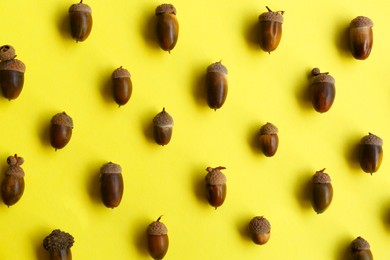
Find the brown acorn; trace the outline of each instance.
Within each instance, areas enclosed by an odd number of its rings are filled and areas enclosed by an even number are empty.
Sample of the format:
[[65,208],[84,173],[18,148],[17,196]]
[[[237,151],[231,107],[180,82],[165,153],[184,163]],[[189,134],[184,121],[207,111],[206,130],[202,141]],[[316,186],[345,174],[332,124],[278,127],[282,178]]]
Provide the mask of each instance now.
[[228,82],[227,77],[228,71],[226,67],[220,61],[212,64],[207,67],[206,81],[205,83],[206,87],[207,101],[209,107],[215,110],[221,108],[225,101],[227,96],[228,90]]
[[313,208],[317,213],[318,214],[322,213],[328,208],[332,201],[333,195],[333,189],[330,176],[326,173],[324,172],[325,168],[321,170],[316,172],[313,177],[312,180],[312,204]]
[[351,21],[349,31],[349,39],[350,49],[352,54],[355,59],[364,60],[368,58],[371,52],[373,44],[373,32],[372,28],[373,26],[373,22],[369,17],[359,16]]
[[172,117],[165,111],[165,108],[163,108],[162,112],[159,113],[154,117],[153,121],[154,129],[153,127],[154,138],[157,144],[164,146],[165,145],[169,143],[171,139],[173,127],[174,122]]
[[24,163],[24,159],[22,157],[18,157],[16,154],[13,156],[8,156],[7,161],[9,167],[5,173],[6,176],[2,182],[1,191],[2,198],[4,203],[8,206],[14,205],[15,203],[19,201],[23,194],[25,185],[24,178],[25,174],[23,169],[20,166]]
[[271,234],[270,233],[271,226],[268,220],[262,216],[256,216],[250,221],[249,226],[249,230],[252,240],[255,244],[262,245],[268,242],[269,239]]
[[370,245],[366,240],[359,236],[354,240],[351,243],[350,248],[351,260],[373,260],[373,256],[371,251],[370,249]]
[[207,167],[206,171],[209,173],[205,176],[206,186],[207,197],[209,204],[217,209],[217,207],[221,206],[224,202],[226,197],[227,189],[226,183],[227,181],[226,176],[220,171],[227,168],[220,166],[215,168]]
[[263,151],[264,155],[268,157],[272,157],[276,152],[278,148],[279,141],[278,134],[278,128],[274,125],[271,123],[267,123],[261,127],[259,141],[262,152]]
[[383,150],[382,146],[384,141],[379,137],[369,132],[369,134],[363,137],[360,142],[359,149],[359,159],[360,165],[364,172],[372,174],[378,170],[382,162],[383,156]]
[[156,17],[157,15],[157,20],[156,31],[159,44],[162,49],[169,52],[174,48],[177,42],[178,38],[179,30],[179,26],[178,21],[176,17],[176,8],[171,4],[162,4],[157,7],[155,11]]
[[278,46],[280,42],[282,35],[282,31],[283,17],[284,11],[278,11],[274,12],[267,7],[268,12],[262,13],[259,17],[259,40],[260,46],[264,51],[269,52],[274,51]]
[[100,170],[101,193],[101,197],[103,202],[105,206],[109,208],[113,208],[118,207],[120,203],[123,195],[124,186],[122,174],[122,169],[120,165],[110,162],[103,165]]
[[58,229],[51,231],[51,234],[46,237],[43,241],[43,246],[50,254],[50,260],[72,260],[71,248],[74,244],[74,240],[73,236],[68,233],[62,231]]
[[50,140],[52,147],[56,149],[60,149],[66,146],[70,140],[72,135],[73,123],[73,119],[64,112],[57,114],[53,116],[51,120],[50,133]]
[[126,69],[121,66],[114,71],[112,75],[113,91],[113,96],[115,101],[119,106],[124,105],[128,102],[131,96],[132,92],[132,84],[130,72]]
[[74,4],[69,8],[70,24],[71,34],[72,38],[76,40],[76,42],[82,41],[86,40],[89,35],[91,31],[93,22],[92,17],[92,10],[90,6],[81,2],[83,2],[83,0],[81,0],[80,3]]
[[311,87],[312,95],[311,94],[313,108],[318,112],[323,113],[328,111],[331,107],[334,101],[336,92],[335,87],[335,79],[327,73],[321,73],[318,68],[314,68],[312,71],[313,78]]
[[147,237],[148,249],[150,255],[153,259],[158,260],[163,259],[166,254],[168,250],[169,245],[168,230],[166,226],[161,221],[160,223],[161,215],[157,220],[153,222],[148,226],[147,231],[148,239]]
[[0,85],[4,97],[10,100],[15,99],[19,96],[23,88],[24,82],[24,75],[26,68],[23,62],[14,58],[16,57],[15,50],[11,45],[5,45],[0,47]]

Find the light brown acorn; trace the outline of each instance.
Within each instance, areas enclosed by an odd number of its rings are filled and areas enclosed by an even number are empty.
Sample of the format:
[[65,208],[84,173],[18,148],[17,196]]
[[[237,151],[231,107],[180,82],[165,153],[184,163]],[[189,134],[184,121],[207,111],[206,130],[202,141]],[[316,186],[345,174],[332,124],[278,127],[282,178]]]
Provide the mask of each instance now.
[[50,133],[50,140],[52,147],[56,149],[54,150],[60,149],[66,146],[70,140],[72,135],[73,123],[73,121],[71,117],[64,112],[57,114],[53,116],[51,120]]
[[269,239],[271,234],[271,232],[270,234],[271,226],[268,220],[262,216],[256,216],[250,221],[249,226],[249,230],[252,240],[255,244],[262,245],[268,242]]
[[226,169],[225,167],[220,166],[215,168],[207,167],[206,171],[208,172],[205,178],[206,186],[207,197],[209,204],[217,209],[220,206],[224,203],[226,197],[227,189],[226,183],[227,181],[226,176],[220,171]]
[[215,110],[221,108],[225,101],[227,96],[228,90],[228,82],[227,77],[228,71],[226,67],[220,61],[212,64],[207,67],[206,74],[206,80],[205,84],[206,86],[207,102],[209,107]]
[[174,48],[177,42],[179,33],[179,24],[176,15],[176,8],[171,4],[162,4],[157,7],[155,11],[157,18],[156,31],[159,44],[162,49],[169,52]]
[[83,0],[81,0],[80,3],[74,4],[69,8],[70,24],[71,34],[72,38],[76,40],[76,42],[83,41],[87,39],[91,31],[93,22],[92,17],[92,10],[90,6],[86,4],[83,3]]
[[103,165],[100,170],[101,193],[101,197],[103,202],[105,206],[109,208],[113,208],[118,207],[120,203],[123,195],[124,186],[122,174],[122,169],[120,165],[110,162]]
[[50,254],[50,260],[72,260],[71,248],[74,244],[74,240],[73,236],[68,233],[62,231],[58,229],[56,229],[51,232],[51,234],[46,237],[43,241],[43,246]]
[[274,156],[278,148],[279,141],[278,134],[278,128],[274,125],[273,124],[268,122],[260,128],[260,135],[259,139],[260,147],[263,152],[265,156],[270,157]]
[[148,226],[147,231],[148,239],[147,237],[148,251],[149,253],[152,258],[156,260],[160,260],[163,259],[166,254],[168,250],[169,245],[168,230],[165,224],[161,222],[160,221],[160,220],[162,216],[160,216],[157,220],[153,222]]
[[318,171],[313,175],[312,180],[312,204],[313,208],[317,213],[318,214],[322,213],[328,208],[332,201],[333,195],[333,189],[330,176],[326,173],[325,174],[325,169],[321,169],[323,170]]
[[363,238],[359,236],[354,240],[351,243],[350,247],[351,251],[350,252],[352,259],[353,260],[373,260],[373,255],[370,249],[370,244]]
[[311,97],[313,108],[318,112],[323,113],[328,111],[331,107],[334,101],[336,93],[335,86],[335,79],[327,72],[322,74],[318,68],[314,68],[312,71],[312,77],[313,75],[311,90]]
[[24,162],[24,158],[20,157],[15,154],[14,156],[8,156],[7,161],[9,167],[5,173],[6,176],[3,181],[1,187],[1,193],[3,201],[7,206],[13,205],[20,200],[24,192],[25,185],[24,178],[25,174],[23,169],[20,167]]
[[157,144],[164,146],[165,145],[169,143],[171,139],[173,127],[174,122],[172,117],[165,111],[165,108],[163,108],[162,112],[159,113],[154,117],[153,122],[153,126],[154,126],[153,130],[154,138]]
[[352,54],[355,59],[364,60],[368,58],[371,52],[373,44],[373,32],[372,28],[373,26],[373,22],[369,17],[359,16],[351,21],[349,31],[349,39],[350,49]]
[[384,141],[379,137],[369,132],[369,134],[363,137],[360,142],[359,149],[359,159],[360,165],[364,172],[372,174],[378,170],[382,162],[383,156],[383,150],[382,146]]
[[126,69],[121,66],[115,70],[114,71],[112,75],[113,92],[113,96],[116,103],[120,106],[125,105],[129,100],[131,96],[132,92],[132,84],[130,72]]
[[282,35],[282,31],[283,17],[284,11],[279,11],[273,12],[270,8],[266,7],[269,12],[262,13],[259,17],[259,39],[260,47],[265,51],[270,53],[275,50],[278,46],[280,42]]

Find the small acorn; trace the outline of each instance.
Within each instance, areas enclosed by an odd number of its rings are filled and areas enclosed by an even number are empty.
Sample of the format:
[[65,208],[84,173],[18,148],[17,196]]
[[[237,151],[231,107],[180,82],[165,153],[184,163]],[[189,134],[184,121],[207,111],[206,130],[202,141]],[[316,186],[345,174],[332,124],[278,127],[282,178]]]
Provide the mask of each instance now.
[[275,50],[278,46],[280,42],[282,35],[282,31],[283,17],[284,11],[278,11],[274,12],[268,7],[266,7],[269,12],[262,13],[259,17],[259,39],[260,47],[265,51],[270,53]]
[[163,259],[166,254],[168,250],[169,245],[168,230],[166,226],[161,221],[160,223],[161,215],[157,220],[153,222],[148,226],[147,231],[148,239],[147,237],[148,249],[149,253],[152,258],[156,260],[160,260]]
[[373,256],[371,251],[370,249],[370,245],[366,240],[359,236],[356,239],[352,241],[350,246],[351,260],[373,260]]
[[19,96],[23,88],[24,82],[24,75],[26,68],[25,64],[21,61],[14,58],[16,57],[15,50],[11,45],[5,45],[0,47],[0,85],[4,97],[10,100],[15,99]]
[[364,60],[368,58],[371,52],[373,44],[373,32],[372,28],[373,26],[373,22],[369,17],[359,16],[351,21],[349,31],[349,39],[350,49],[352,54],[355,59]]
[[372,174],[378,170],[382,162],[383,154],[383,150],[382,146],[384,141],[379,137],[369,132],[369,134],[363,137],[360,142],[359,149],[359,159],[360,165],[364,172]]
[[335,97],[335,79],[327,73],[321,73],[317,67],[312,70],[312,75],[313,77],[311,89],[312,93],[312,104],[314,109],[318,112],[323,113],[328,111],[331,107],[334,101]]
[[278,128],[274,125],[273,124],[268,122],[269,123],[267,123],[261,127],[259,141],[261,149],[263,152],[265,156],[270,157],[274,156],[278,148],[279,141],[278,134]]
[[157,144],[164,146],[165,145],[169,143],[171,139],[173,126],[174,122],[172,117],[165,111],[165,108],[163,108],[162,112],[158,113],[154,118],[153,121],[154,129],[153,127],[154,138]]
[[56,149],[60,149],[66,146],[70,140],[72,135],[73,123],[73,119],[64,112],[57,114],[53,116],[51,120],[50,133],[50,140],[52,147]]
[[226,183],[227,181],[226,176],[220,171],[226,169],[225,167],[220,166],[215,168],[207,167],[206,171],[208,172],[206,176],[205,175],[206,187],[207,197],[209,204],[217,209],[220,206],[224,203],[226,197],[227,189]]
[[83,0],[81,0],[80,3],[74,4],[69,8],[70,24],[71,34],[72,38],[76,40],[76,42],[83,41],[87,39],[91,31],[93,22],[92,17],[92,10],[90,6],[86,4],[83,3]]
[[225,101],[227,96],[228,90],[228,82],[227,77],[228,71],[226,67],[220,61],[212,64],[207,67],[206,81],[205,83],[206,87],[207,101],[209,107],[215,110],[221,108]]
[[252,240],[255,244],[262,245],[268,242],[269,239],[271,234],[270,233],[271,226],[268,220],[262,216],[256,216],[250,221],[249,226],[249,230]]
[[112,75],[113,92],[113,96],[116,103],[120,106],[125,105],[129,100],[131,96],[132,92],[132,84],[130,72],[126,69],[121,66],[114,71]]
[[8,206],[14,205],[15,203],[19,201],[23,194],[25,185],[24,178],[25,174],[23,169],[20,167],[24,162],[24,158],[20,157],[15,154],[14,156],[10,156],[6,159],[9,166],[5,173],[6,177],[3,180],[1,188],[1,192],[2,198],[4,203]]
[[312,204],[313,208],[317,213],[318,214],[322,213],[328,208],[332,201],[333,195],[333,189],[330,176],[326,173],[324,172],[325,168],[321,170],[316,172],[312,178],[312,184],[313,182],[312,191]]
[[179,26],[178,21],[176,17],[176,8],[171,4],[162,4],[157,7],[155,11],[157,18],[156,31],[159,44],[162,49],[169,52],[174,48],[177,42],[178,38],[179,30]]
[[113,208],[118,207],[120,203],[123,195],[124,186],[122,174],[122,169],[120,165],[110,162],[103,165],[100,170],[101,193],[101,197],[103,202],[105,206],[109,208]]
[[46,237],[43,241],[43,246],[50,254],[50,260],[72,260],[71,248],[74,244],[74,240],[73,236],[68,233],[62,231],[58,229],[51,231],[51,234]]

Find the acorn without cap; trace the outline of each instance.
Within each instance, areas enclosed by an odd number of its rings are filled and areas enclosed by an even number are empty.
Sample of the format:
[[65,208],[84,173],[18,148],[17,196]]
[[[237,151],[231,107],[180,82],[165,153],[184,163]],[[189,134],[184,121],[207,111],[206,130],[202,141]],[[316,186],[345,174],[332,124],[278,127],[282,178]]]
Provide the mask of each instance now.
[[252,240],[255,244],[262,245],[268,242],[268,241],[270,237],[270,231],[271,227],[269,221],[265,218],[262,216],[256,216],[250,221],[249,226],[249,230]]
[[278,128],[274,125],[273,124],[268,122],[269,123],[267,123],[261,127],[259,141],[261,149],[263,152],[265,156],[269,157],[273,156],[276,152],[278,148],[279,139],[278,136]]
[[220,171],[227,168],[220,166],[215,168],[207,167],[206,171],[208,172],[206,176],[205,177],[207,197],[209,204],[217,209],[217,207],[221,206],[224,202],[226,197],[227,189],[226,183],[227,181],[226,176]]
[[206,81],[205,83],[206,87],[207,101],[209,107],[215,110],[221,108],[225,101],[227,96],[228,90],[228,82],[227,77],[228,71],[226,67],[220,61],[212,64],[207,67]]
[[5,173],[6,177],[3,180],[1,188],[1,193],[3,201],[7,206],[13,205],[18,202],[23,194],[25,185],[24,178],[25,174],[23,169],[20,167],[24,162],[24,158],[20,157],[15,154],[14,156],[10,156],[6,159],[9,166]]
[[74,240],[73,236],[68,233],[62,231],[58,229],[51,231],[51,234],[46,237],[43,241],[43,246],[50,254],[50,260],[72,260],[71,248],[74,244]]
[[153,126],[154,126],[153,130],[154,138],[157,144],[164,146],[165,145],[169,143],[171,139],[173,126],[174,122],[172,117],[165,111],[165,108],[163,108],[162,112],[159,113],[154,117],[153,122]]
[[124,186],[122,174],[122,169],[120,165],[110,162],[103,165],[100,170],[101,193],[101,197],[103,202],[105,206],[109,208],[113,208],[118,207],[120,203],[123,195]]
[[332,201],[333,195],[333,189],[330,176],[326,173],[325,174],[325,169],[321,169],[323,170],[318,171],[313,175],[312,180],[312,204],[313,208],[317,213],[318,214],[322,213],[328,208]]
[[147,239],[148,247],[148,251],[150,255],[153,259],[158,260],[163,259],[167,252],[169,245],[168,230],[165,224],[161,222],[160,223],[161,215],[157,220],[153,222],[148,226],[147,231],[148,238]]
[[86,40],[89,35],[91,31],[93,22],[91,12],[92,14],[92,10],[90,6],[81,2],[84,0],[81,0],[80,3],[74,4],[69,8],[70,24],[71,34],[72,38],[76,40],[76,42],[82,41]]
[[282,35],[282,31],[283,17],[284,11],[279,11],[273,12],[270,8],[266,7],[269,12],[262,13],[259,17],[259,33],[258,31],[260,47],[265,51],[270,53],[270,52],[275,50],[278,46],[280,42]]
[[363,238],[359,236],[354,240],[351,242],[350,249],[352,260],[373,260],[373,256],[371,251],[370,248],[370,244]]
[[162,4],[157,7],[155,11],[157,18],[156,31],[159,44],[162,49],[169,52],[174,48],[176,44],[178,39],[179,29],[179,25],[178,21],[176,17],[176,8],[171,4]]
[[115,101],[119,106],[124,105],[128,102],[131,96],[132,92],[132,84],[130,72],[126,69],[121,66],[121,67],[117,68],[112,74],[113,94],[114,99]]
[[363,137],[360,142],[359,149],[359,159],[360,165],[364,172],[372,174],[378,170],[381,164],[383,156],[383,150],[382,146],[384,141],[379,137],[369,132],[369,134]]
[[313,75],[311,90],[311,96],[312,104],[314,108],[317,112],[323,113],[328,111],[331,107],[334,101],[336,92],[335,87],[335,79],[327,72],[322,74],[318,68],[314,68],[312,71],[312,77]]
[[71,139],[73,126],[73,121],[71,117],[69,116],[64,112],[57,114],[53,116],[51,120],[50,133],[50,140],[51,144],[56,150],[65,147]]
[[373,22],[370,18],[363,16],[359,16],[351,21],[349,31],[349,39],[350,49],[352,54],[355,59],[364,60],[368,58],[371,52],[373,44],[373,32],[372,28],[373,26]]

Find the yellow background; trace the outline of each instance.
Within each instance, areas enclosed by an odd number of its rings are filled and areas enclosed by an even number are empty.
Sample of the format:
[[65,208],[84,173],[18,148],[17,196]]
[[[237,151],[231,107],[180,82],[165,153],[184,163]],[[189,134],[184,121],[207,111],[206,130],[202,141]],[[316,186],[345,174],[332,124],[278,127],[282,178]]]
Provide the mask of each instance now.
[[[332,0],[326,1],[222,1],[175,1],[180,30],[178,43],[170,54],[161,50],[156,43],[154,33],[154,11],[161,1],[84,1],[92,7],[93,30],[86,41],[77,43],[70,38],[67,14],[72,1],[31,1],[14,0],[2,2],[0,13],[1,22],[0,45],[9,44],[15,47],[19,59],[26,63],[25,86],[19,98],[11,101],[0,98],[0,167],[3,173],[7,169],[6,158],[16,153],[25,158],[25,192],[21,200],[9,208],[0,204],[0,259],[49,259],[41,241],[54,229],[58,228],[72,234],[76,240],[72,250],[74,259],[148,259],[145,230],[148,224],[160,216],[169,229],[170,246],[165,259],[345,259],[349,243],[359,235],[369,240],[375,259],[390,259],[390,209],[388,143],[390,139],[390,94],[389,1]],[[254,36],[258,15],[266,11],[267,4],[272,10],[285,10],[282,41],[274,53],[268,54],[259,49]],[[349,22],[358,15],[369,16],[374,22],[374,45],[370,57],[363,62],[352,58],[345,41]],[[329,112],[322,114],[315,112],[306,96],[310,82],[309,73],[314,66],[329,72],[336,80],[336,99]],[[107,209],[101,202],[99,192],[99,168],[110,160],[122,165],[125,188],[123,198],[119,208]],[[204,98],[204,79],[206,66],[220,60],[228,68],[229,92],[224,106],[216,111],[209,109]],[[384,138],[384,158],[380,170],[371,176],[360,169],[356,159],[356,149],[359,139],[370,132]],[[307,184],[313,174],[323,168],[331,175],[334,191],[333,202],[327,211],[318,216],[311,207],[306,190]],[[205,168],[226,166],[228,193],[224,205],[215,210],[206,202],[204,186]],[[73,138],[65,148],[56,152],[49,144],[48,132],[51,116],[63,110],[74,119]],[[121,65],[131,71],[134,90],[129,103],[119,109],[110,95],[110,77],[113,70]],[[164,106],[175,120],[172,141],[162,148],[153,142],[151,132],[151,120]],[[274,158],[267,158],[257,149],[254,141],[258,130],[265,122],[271,122],[279,128],[280,147]],[[257,246],[248,238],[247,225],[251,218],[258,215],[265,216],[272,225],[271,238],[265,246]]]

